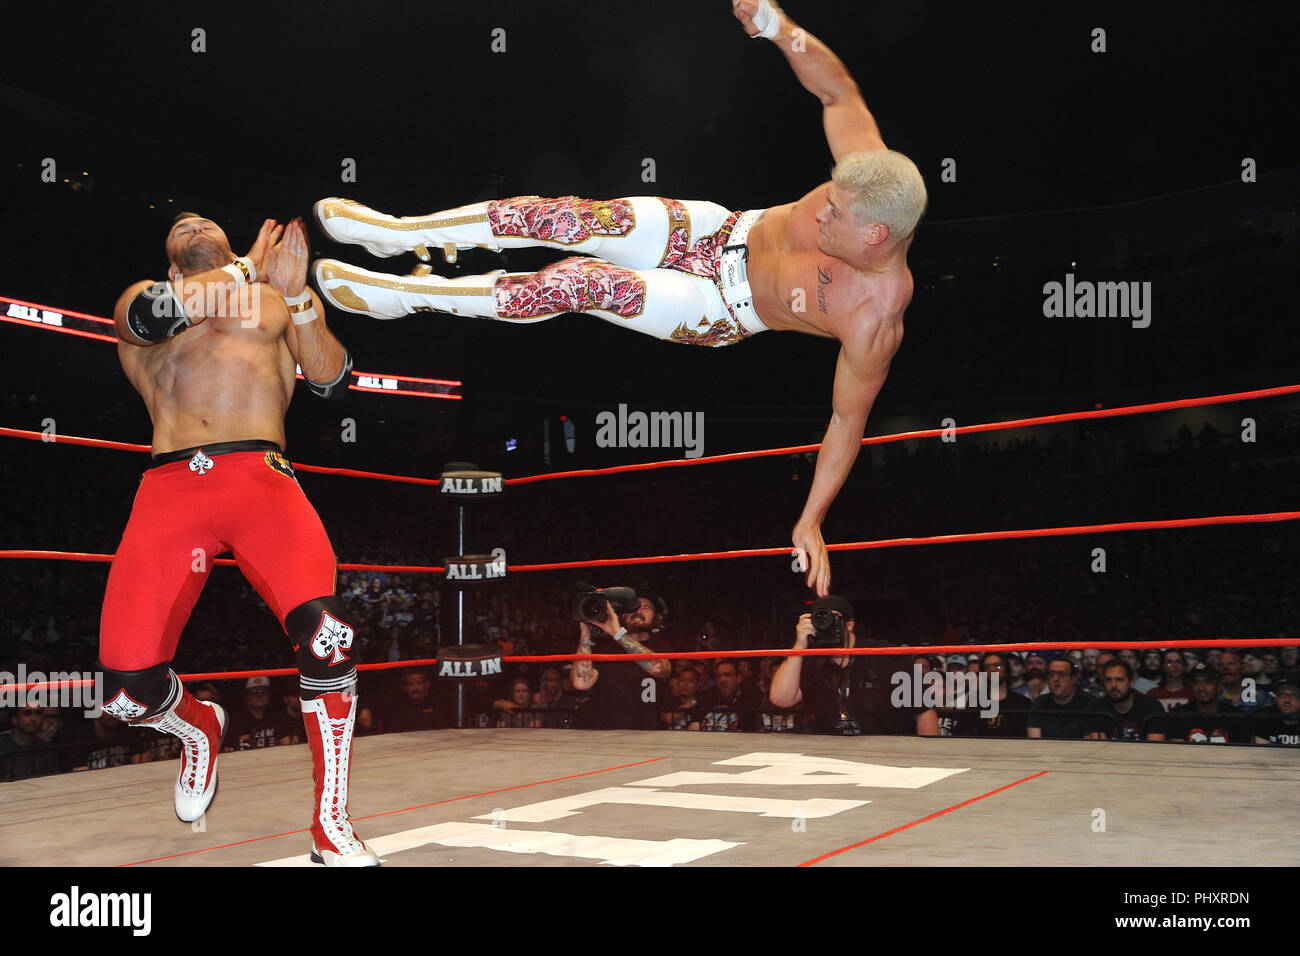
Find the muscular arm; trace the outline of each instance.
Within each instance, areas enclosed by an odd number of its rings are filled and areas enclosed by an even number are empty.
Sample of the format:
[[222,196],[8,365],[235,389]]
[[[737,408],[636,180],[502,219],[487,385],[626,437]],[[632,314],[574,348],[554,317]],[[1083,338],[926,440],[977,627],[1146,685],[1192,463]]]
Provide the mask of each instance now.
[[[223,310],[229,310],[228,314],[235,315],[240,305],[248,299],[241,300],[238,295],[239,285],[221,268],[184,276],[173,266],[169,271],[169,277],[192,326],[201,323],[209,316],[208,308],[212,307],[218,315]],[[115,331],[120,341],[139,348],[148,348],[162,343],[139,338],[131,329],[126,315],[131,304],[141,293],[155,284],[155,280],[141,280],[127,287],[116,302],[114,310]]]
[[793,543],[807,553],[809,560],[807,583],[822,597],[829,593],[830,573],[820,527],[831,504],[850,472],[860,450],[868,415],[887,376],[890,362],[897,347],[897,337],[893,336],[891,344],[872,345],[867,359],[856,362],[849,358],[847,349],[842,347],[837,364],[832,397],[833,414],[818,454],[813,479],[803,511],[795,527]]
[[[803,656],[787,656],[773,674],[768,696],[774,706],[785,708],[796,706],[802,701],[801,680]],[[796,629],[796,641],[793,649],[806,649],[809,636],[813,633],[811,614],[804,614],[799,618]]]
[[338,379],[346,363],[346,350],[325,324],[323,303],[317,293],[307,286],[308,243],[301,219],[297,217],[286,226],[282,237],[267,252],[267,276],[270,286],[286,298],[308,293],[317,318],[299,325],[290,322],[286,334],[286,343],[292,356],[309,382],[325,385]]
[[309,290],[318,316],[317,320],[301,325],[288,324],[286,340],[291,354],[300,367],[307,380],[322,384],[334,381],[342,370],[345,359],[345,349],[327,326],[324,319],[325,310],[322,302],[314,290]]
[[803,658],[799,656],[787,657],[773,674],[769,692],[769,698],[774,706],[784,708],[796,706],[802,701],[802,693],[800,688]]
[[[778,34],[771,39],[782,51],[801,84],[821,101],[824,108],[823,120],[828,143],[836,161],[853,152],[881,150],[886,148],[874,118],[868,109],[857,84],[844,64],[821,40],[799,27],[782,10]],[[733,0],[733,11],[751,36],[758,32],[751,22],[758,5],[758,0]]]
[[870,410],[885,380],[886,372],[877,372],[861,375],[852,366],[841,349],[835,373],[832,402],[833,412],[824,441],[818,455],[813,481],[801,520],[820,524],[851,469],[861,447],[861,442]]
[[[126,288],[117,301],[113,313],[115,329],[119,342],[131,347],[136,350],[150,347],[160,343],[142,340],[132,332],[127,321],[127,311],[133,300],[142,292],[154,284],[154,280],[142,280],[132,284]],[[132,350],[124,349],[120,343],[119,352],[125,368],[128,360],[126,356],[136,354]]]

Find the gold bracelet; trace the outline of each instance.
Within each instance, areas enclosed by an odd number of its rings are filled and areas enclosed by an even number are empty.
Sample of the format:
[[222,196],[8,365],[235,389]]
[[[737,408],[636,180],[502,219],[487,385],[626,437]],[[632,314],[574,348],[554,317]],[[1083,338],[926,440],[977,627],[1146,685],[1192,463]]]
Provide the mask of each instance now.
[[221,269],[239,285],[251,283],[257,278],[250,259],[240,257]]
[[283,299],[295,325],[301,326],[316,320],[319,314],[314,309],[314,304],[310,290],[305,290],[297,296],[287,296]]

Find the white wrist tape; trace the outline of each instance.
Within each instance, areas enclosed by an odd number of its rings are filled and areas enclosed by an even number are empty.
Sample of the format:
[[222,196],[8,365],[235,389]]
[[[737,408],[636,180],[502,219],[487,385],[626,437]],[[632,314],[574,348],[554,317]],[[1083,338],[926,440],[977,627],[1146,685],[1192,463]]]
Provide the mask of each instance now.
[[230,275],[237,285],[241,285],[257,281],[257,273],[252,261],[247,257],[238,257],[234,262],[222,268],[222,271]]
[[769,0],[759,0],[758,8],[751,21],[759,31],[753,38],[762,38],[771,39],[775,37],[779,31],[781,8]]
[[318,316],[309,290],[304,290],[304,292],[296,296],[285,296],[284,301],[295,325],[304,325],[316,320]]

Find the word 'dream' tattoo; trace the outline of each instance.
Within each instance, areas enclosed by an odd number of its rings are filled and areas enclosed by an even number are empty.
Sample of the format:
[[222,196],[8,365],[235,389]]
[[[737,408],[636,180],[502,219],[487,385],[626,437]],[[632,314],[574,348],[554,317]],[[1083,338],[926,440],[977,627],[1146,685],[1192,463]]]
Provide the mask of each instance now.
[[817,298],[819,311],[823,314],[827,314],[828,310],[825,290],[825,286],[830,284],[831,280],[831,276],[829,272],[824,271],[820,265],[817,266],[818,278]]

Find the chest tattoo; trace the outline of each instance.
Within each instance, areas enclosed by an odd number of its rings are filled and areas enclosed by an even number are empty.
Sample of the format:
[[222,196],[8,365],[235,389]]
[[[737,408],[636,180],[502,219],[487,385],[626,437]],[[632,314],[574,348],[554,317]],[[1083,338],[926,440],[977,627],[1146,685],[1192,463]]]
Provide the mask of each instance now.
[[818,279],[817,298],[819,311],[823,314],[827,314],[828,311],[825,288],[831,281],[831,277],[830,273],[825,271],[819,266],[817,266]]

